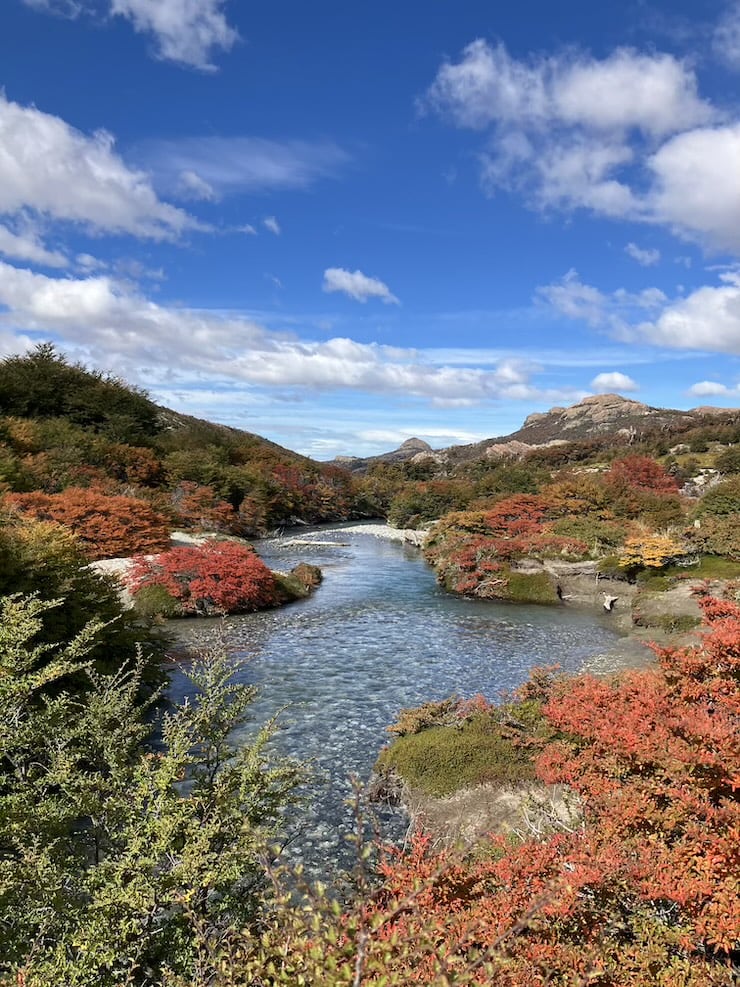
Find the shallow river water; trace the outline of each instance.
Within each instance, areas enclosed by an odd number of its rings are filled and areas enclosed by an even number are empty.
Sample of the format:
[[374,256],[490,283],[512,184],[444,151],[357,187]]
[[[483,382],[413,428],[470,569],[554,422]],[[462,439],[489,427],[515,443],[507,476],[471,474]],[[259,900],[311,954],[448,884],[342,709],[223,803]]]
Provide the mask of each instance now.
[[[313,545],[291,545],[288,539],[265,540],[256,546],[270,568],[287,570],[301,560],[321,566],[325,581],[309,599],[278,610],[213,621],[174,621],[177,635],[190,643],[213,633],[218,622],[229,650],[250,660],[241,676],[260,689],[253,707],[254,729],[284,707],[274,744],[278,749],[310,763],[314,772],[307,808],[300,810],[301,826],[288,852],[304,862],[308,871],[326,876],[333,864],[348,864],[346,835],[352,830],[352,813],[345,801],[351,793],[350,775],[367,780],[378,752],[389,737],[385,730],[402,708],[455,693],[465,697],[480,692],[491,698],[522,683],[533,665],[558,664],[567,671],[617,666],[625,655],[633,660],[635,646],[616,635],[607,618],[567,607],[539,607],[470,600],[450,595],[440,588],[418,549],[366,534],[347,533],[340,526],[295,536],[318,542]],[[169,692],[174,700],[188,693],[188,680],[176,672]],[[398,814],[385,813],[384,826],[390,836],[401,834],[403,822]]]

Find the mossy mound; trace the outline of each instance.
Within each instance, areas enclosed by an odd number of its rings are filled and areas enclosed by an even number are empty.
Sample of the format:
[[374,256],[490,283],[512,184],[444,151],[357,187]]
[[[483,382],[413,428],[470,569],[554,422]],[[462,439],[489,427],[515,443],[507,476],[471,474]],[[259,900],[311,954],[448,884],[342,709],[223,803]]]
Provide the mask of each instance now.
[[322,581],[323,575],[319,567],[305,563],[300,563],[288,573],[273,572],[280,604],[288,603],[308,597],[314,589],[318,587]]
[[556,585],[547,572],[531,573],[522,573],[514,571],[510,571],[506,574],[507,584],[502,594],[502,598],[519,603],[554,604],[559,602]]
[[434,796],[445,796],[460,789],[493,782],[516,783],[530,780],[534,777],[533,748],[511,730],[501,725],[490,714],[480,713],[455,726],[433,726],[416,733],[400,737],[381,753],[376,764],[376,770],[380,775],[397,774],[409,788]]

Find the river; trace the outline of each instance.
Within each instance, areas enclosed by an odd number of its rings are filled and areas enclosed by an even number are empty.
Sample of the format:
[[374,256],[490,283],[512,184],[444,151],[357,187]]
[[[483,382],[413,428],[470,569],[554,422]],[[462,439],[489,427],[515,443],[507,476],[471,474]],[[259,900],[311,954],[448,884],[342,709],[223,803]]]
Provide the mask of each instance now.
[[[310,598],[281,609],[212,621],[173,621],[177,636],[191,644],[213,635],[216,623],[230,651],[250,659],[241,676],[260,690],[253,707],[253,730],[284,707],[274,747],[311,764],[314,775],[298,833],[287,851],[305,864],[309,874],[327,876],[333,863],[349,864],[346,836],[352,829],[352,812],[344,802],[351,794],[351,774],[367,780],[378,751],[388,740],[386,729],[402,708],[455,693],[466,697],[481,692],[491,699],[523,682],[531,666],[558,664],[566,671],[613,668],[626,659],[634,662],[636,645],[618,636],[604,616],[566,607],[539,607],[464,599],[443,591],[417,548],[334,527],[297,536],[317,543],[295,545],[286,539],[267,539],[256,545],[269,567],[286,571],[301,560],[321,566],[325,581]],[[398,837],[404,824],[398,815],[386,812],[382,820],[387,834]],[[174,700],[188,693],[189,680],[176,672],[169,692]]]

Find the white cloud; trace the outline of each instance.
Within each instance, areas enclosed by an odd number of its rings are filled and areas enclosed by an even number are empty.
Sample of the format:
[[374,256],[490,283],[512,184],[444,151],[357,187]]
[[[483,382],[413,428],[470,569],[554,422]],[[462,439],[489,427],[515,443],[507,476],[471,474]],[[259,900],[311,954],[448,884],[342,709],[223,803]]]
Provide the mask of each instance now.
[[645,312],[660,311],[669,301],[664,292],[656,288],[648,288],[638,292],[629,292],[621,288],[606,294],[594,286],[583,283],[576,270],[572,269],[559,281],[538,289],[537,296],[547,302],[558,312],[570,318],[582,321],[595,328],[603,328],[611,331],[618,336],[627,331],[630,321],[637,316],[644,317]]
[[684,298],[676,300],[667,305],[655,320],[639,324],[634,332],[661,345],[678,348],[704,350],[740,354],[740,274],[729,272],[720,276],[721,284],[717,286],[703,286]]
[[99,259],[88,253],[79,253],[75,258],[75,262],[80,269],[85,273],[89,273],[93,271],[107,269],[107,263]]
[[211,60],[215,50],[229,51],[239,38],[238,32],[227,21],[223,11],[226,0],[111,0],[111,14],[121,16],[131,21],[136,32],[154,35],[158,46],[157,53],[158,57],[207,71],[214,71],[215,67]]
[[185,212],[161,201],[156,195],[146,174],[129,168],[115,151],[113,136],[100,130],[89,136],[75,129],[60,118],[10,101],[0,91],[0,215],[20,215],[27,211],[52,219],[77,223],[97,232],[124,233],[161,240],[174,239],[185,230],[198,228],[198,223]]
[[623,392],[633,392],[639,390],[639,385],[630,377],[620,372],[612,371],[614,372],[602,372],[594,377],[590,385],[592,389],[600,393]]
[[740,3],[732,3],[720,19],[716,27],[713,38],[714,50],[725,65],[733,70],[740,71]]
[[180,173],[177,189],[179,194],[182,198],[209,201],[215,201],[217,197],[215,191],[211,185],[193,170],[187,169]]
[[618,49],[604,60],[587,59],[579,60],[568,66],[558,64],[552,88],[557,117],[565,122],[601,131],[623,131],[635,128],[653,137],[663,136],[709,121],[715,114],[709,104],[699,99],[695,74],[686,65],[669,54],[655,53],[645,55],[630,49]]
[[282,230],[275,216],[270,216],[263,219],[262,224],[268,231],[277,236],[281,234]]
[[627,254],[644,267],[654,266],[661,260],[661,252],[656,248],[642,248],[633,242],[629,242],[624,249]]
[[442,65],[423,102],[457,126],[488,131],[479,155],[483,188],[490,195],[502,188],[522,195],[533,209],[586,209],[601,215],[669,226],[675,233],[715,249],[740,251],[740,123],[699,97],[694,70],[671,55],[618,49],[600,61],[584,54],[565,53],[523,61],[512,58],[503,46],[477,40],[463,50],[460,60]]
[[696,396],[724,396],[732,394],[736,394],[740,392],[740,387],[731,388],[724,384],[718,382],[705,380],[694,384],[689,389],[689,393]]
[[141,143],[134,148],[135,159],[153,176],[156,187],[166,192],[211,191],[203,198],[220,197],[247,192],[254,193],[307,188],[323,178],[333,178],[350,159],[350,155],[332,141],[276,140],[254,137],[223,137],[211,136],[182,138],[177,140],[152,140]]
[[391,292],[385,283],[374,277],[367,276],[357,269],[353,272],[340,268],[328,268],[324,273],[323,291],[329,293],[340,292],[364,304],[370,298],[378,298],[387,304],[400,304],[398,300]]
[[487,438],[487,433],[470,431],[462,429],[449,429],[421,426],[415,427],[408,427],[373,429],[361,429],[355,433],[358,441],[384,445],[388,448],[400,446],[403,442],[411,438],[419,438],[435,446],[476,442]]
[[646,162],[655,177],[649,199],[650,213],[654,220],[667,224],[680,234],[730,250],[740,251],[740,123],[712,128],[701,128],[673,137]]
[[[229,51],[239,39],[238,31],[228,23],[223,10],[228,0],[105,0],[105,8],[111,16],[119,16],[129,21],[136,32],[153,36],[157,44],[156,57],[209,72],[216,71],[211,58],[217,50]],[[35,10],[73,19],[85,13],[95,15],[101,10],[96,0],[22,0],[26,5]]]
[[548,392],[537,389],[523,364],[505,360],[490,369],[441,365],[428,361],[423,352],[336,337],[322,343],[268,330],[248,318],[158,304],[107,274],[76,279],[50,277],[0,262],[0,305],[8,310],[0,316],[0,322],[25,332],[45,332],[58,336],[81,357],[133,380],[162,381],[169,389],[187,381],[228,381],[266,387],[324,391],[346,389],[377,394],[418,397],[443,406],[469,404],[503,398],[570,397],[572,392]]
[[653,136],[667,135],[710,120],[716,115],[710,106],[698,97],[695,73],[671,55],[658,53],[644,55],[631,49],[618,49],[602,61],[583,55],[563,55],[519,61],[510,56],[503,45],[491,46],[481,38],[466,46],[458,63],[444,63],[427,93],[426,102],[461,126],[483,129],[491,125],[513,125],[521,131],[543,129],[556,124],[577,126],[592,132],[622,132],[634,129]]
[[719,275],[720,285],[704,285],[684,297],[670,299],[658,288],[649,288],[635,294],[621,289],[606,294],[597,288],[583,283],[576,272],[571,269],[559,282],[539,288],[538,295],[564,316],[582,321],[595,328],[604,330],[624,342],[649,343],[668,348],[740,354],[740,270],[725,271]]
[[22,0],[25,5],[35,10],[73,19],[80,15],[84,9],[83,0]]
[[58,251],[48,250],[41,241],[37,233],[32,229],[22,229],[18,232],[14,232],[4,225],[0,224],[0,255],[49,267],[60,268],[68,265],[68,260],[66,256]]

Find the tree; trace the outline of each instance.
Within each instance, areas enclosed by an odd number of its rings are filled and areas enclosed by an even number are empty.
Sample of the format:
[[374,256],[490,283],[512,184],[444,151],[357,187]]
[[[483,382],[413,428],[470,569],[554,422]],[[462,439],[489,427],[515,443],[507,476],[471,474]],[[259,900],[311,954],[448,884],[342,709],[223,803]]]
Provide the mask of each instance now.
[[[109,676],[96,674],[85,660],[98,628],[92,624],[66,646],[36,645],[45,610],[56,605],[17,597],[0,601],[0,927],[0,974],[32,987],[110,987],[161,984],[167,976],[194,977],[203,945],[219,941],[228,927],[244,928],[253,922],[263,883],[260,856],[298,777],[294,765],[269,762],[265,753],[269,727],[245,744],[243,731],[254,689],[232,681],[237,666],[221,654],[206,656],[184,669],[194,685],[195,698],[159,717],[159,738],[156,745],[150,705],[138,700],[140,665],[130,665]],[[84,694],[70,686],[70,672],[85,668],[90,679]],[[239,747],[229,739],[239,730]]]
[[670,536],[646,533],[627,538],[619,556],[619,565],[627,569],[660,568],[665,566],[686,554],[686,547]]
[[23,418],[66,418],[78,425],[104,432],[116,441],[136,443],[139,439],[154,435],[158,431],[157,408],[143,392],[99,371],[89,371],[80,364],[70,364],[51,343],[41,343],[30,353],[6,358],[0,362],[0,413]]

